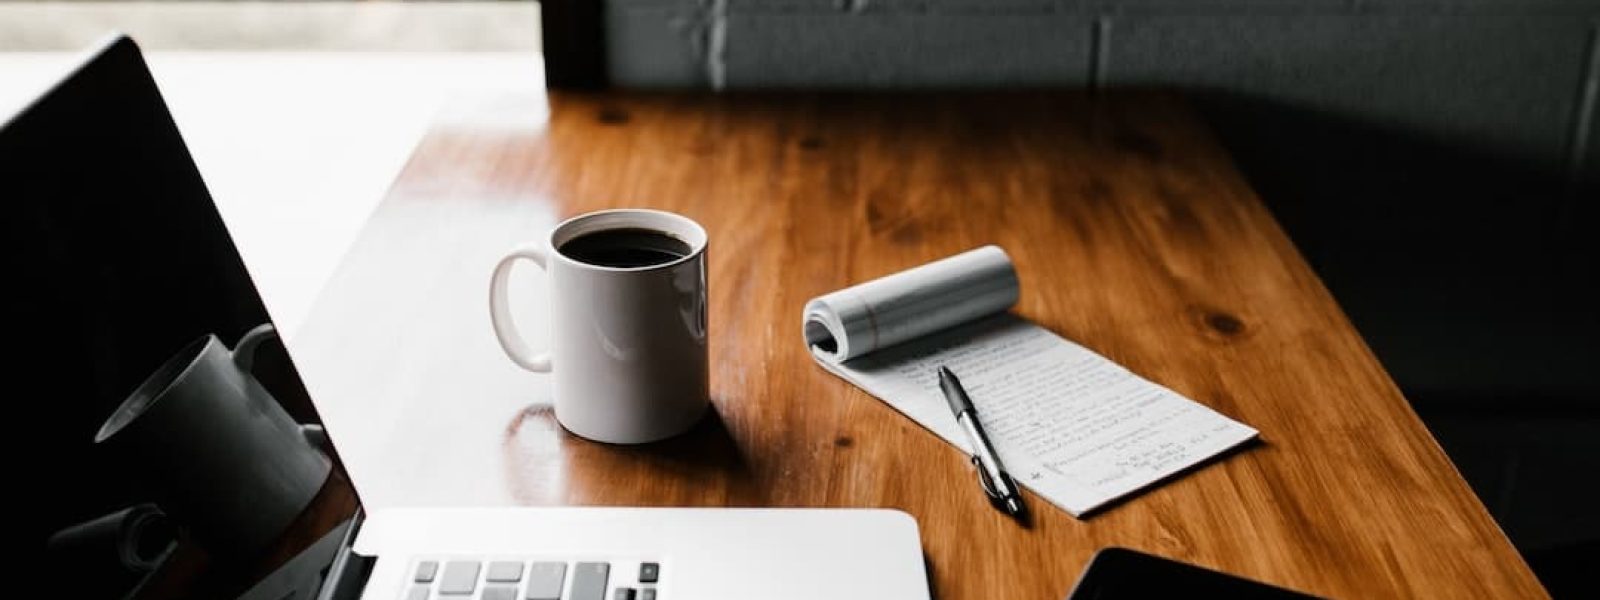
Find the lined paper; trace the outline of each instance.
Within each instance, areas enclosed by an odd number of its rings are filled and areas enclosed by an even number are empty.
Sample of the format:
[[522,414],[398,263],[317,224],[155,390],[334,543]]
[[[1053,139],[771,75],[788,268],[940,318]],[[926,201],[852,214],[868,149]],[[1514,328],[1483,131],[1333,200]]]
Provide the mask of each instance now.
[[1002,313],[843,362],[830,361],[813,348],[819,364],[871,393],[963,451],[971,451],[937,386],[936,367],[946,365],[961,378],[1000,457],[1016,480],[1076,517],[1258,436],[1258,431],[1133,373],[1106,358],[1010,313]]

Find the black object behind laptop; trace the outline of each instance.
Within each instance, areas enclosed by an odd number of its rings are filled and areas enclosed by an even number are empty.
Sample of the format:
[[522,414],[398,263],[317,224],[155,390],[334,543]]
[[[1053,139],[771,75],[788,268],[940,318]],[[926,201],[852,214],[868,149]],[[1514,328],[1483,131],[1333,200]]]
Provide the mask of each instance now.
[[1111,547],[1100,550],[1092,559],[1066,600],[1106,600],[1180,597],[1209,598],[1227,598],[1239,600],[1298,600],[1316,597],[1227,574],[1125,548]]

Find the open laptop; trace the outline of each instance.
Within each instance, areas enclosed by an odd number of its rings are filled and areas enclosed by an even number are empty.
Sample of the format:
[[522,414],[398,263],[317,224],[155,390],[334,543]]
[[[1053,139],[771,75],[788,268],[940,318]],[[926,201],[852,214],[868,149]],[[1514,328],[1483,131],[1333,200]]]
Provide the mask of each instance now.
[[[6,256],[7,345],[14,351],[2,364],[9,388],[10,462],[25,507],[20,526],[32,551],[14,579],[51,597],[101,598],[426,599],[714,600],[728,598],[926,598],[930,594],[915,520],[892,510],[649,508],[434,508],[361,510],[362,474],[344,472],[335,449],[339,431],[318,435],[320,418],[283,345],[265,340],[242,365],[291,424],[303,424],[305,439],[271,438],[317,457],[310,497],[282,530],[261,545],[221,550],[208,544],[228,538],[227,519],[200,522],[196,514],[217,512],[225,498],[200,498],[198,504],[164,504],[175,486],[239,473],[207,473],[208,464],[232,456],[233,439],[174,460],[95,442],[103,422],[192,341],[210,334],[234,349],[271,320],[133,41],[118,34],[87,55],[68,75],[0,127],[0,231]],[[178,386],[153,390],[147,416]],[[261,508],[225,514],[260,515],[274,502],[247,497]],[[256,455],[241,464],[254,468],[282,457]],[[186,473],[163,487],[149,473]],[[221,428],[223,420],[213,419],[190,427]]]

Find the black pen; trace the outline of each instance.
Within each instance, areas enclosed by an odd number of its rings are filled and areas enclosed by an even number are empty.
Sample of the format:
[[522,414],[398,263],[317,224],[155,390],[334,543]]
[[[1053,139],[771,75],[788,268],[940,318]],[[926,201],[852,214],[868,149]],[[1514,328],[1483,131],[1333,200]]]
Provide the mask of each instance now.
[[1025,511],[1018,486],[1006,471],[989,441],[979,421],[974,407],[956,375],[947,368],[942,366],[938,370],[939,385],[958,423],[966,433],[972,447],[971,461],[977,469],[983,490],[995,505],[1014,517],[1021,517]]

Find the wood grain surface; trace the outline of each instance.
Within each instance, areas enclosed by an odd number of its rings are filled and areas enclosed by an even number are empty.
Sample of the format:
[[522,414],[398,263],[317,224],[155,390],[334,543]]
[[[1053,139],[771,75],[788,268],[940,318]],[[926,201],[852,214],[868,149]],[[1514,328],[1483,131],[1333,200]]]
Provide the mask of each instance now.
[[[918,519],[936,598],[1063,598],[1095,550],[1112,545],[1136,548],[1319,595],[1338,597],[1541,597],[1546,593],[1424,427],[1343,313],[1198,118],[1176,98],[1159,93],[896,96],[810,95],[552,94],[485,101],[449,112],[426,138],[326,290],[292,348],[365,502],[372,505],[456,504],[889,507]],[[814,365],[802,344],[800,309],[813,296],[987,243],[1002,245],[1015,260],[1024,291],[1016,312],[1261,432],[1262,440],[1079,521],[1029,493],[1033,528],[1023,529],[985,504],[965,456],[881,402]],[[562,218],[610,207],[657,207],[696,218],[708,231],[713,416],[679,439],[640,447],[606,446],[564,434],[549,413],[548,377],[520,371],[501,354],[488,327],[488,275],[497,257],[516,242],[538,238]],[[544,345],[543,278],[531,267],[519,274],[520,320],[535,348]]]

